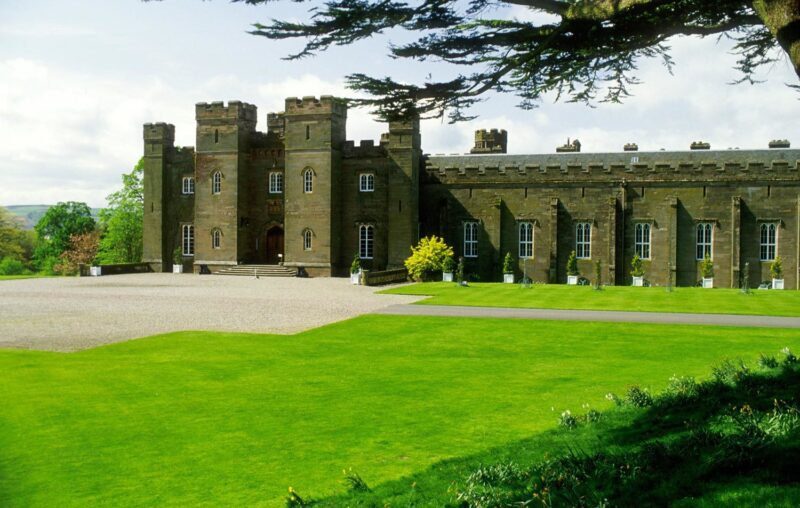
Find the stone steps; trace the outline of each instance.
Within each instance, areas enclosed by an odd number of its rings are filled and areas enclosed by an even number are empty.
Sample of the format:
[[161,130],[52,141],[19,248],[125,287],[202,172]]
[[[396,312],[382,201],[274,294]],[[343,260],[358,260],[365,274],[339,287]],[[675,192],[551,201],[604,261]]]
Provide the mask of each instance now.
[[296,277],[296,269],[286,267],[279,265],[268,265],[242,264],[226,268],[214,273],[217,275],[225,275],[259,277]]

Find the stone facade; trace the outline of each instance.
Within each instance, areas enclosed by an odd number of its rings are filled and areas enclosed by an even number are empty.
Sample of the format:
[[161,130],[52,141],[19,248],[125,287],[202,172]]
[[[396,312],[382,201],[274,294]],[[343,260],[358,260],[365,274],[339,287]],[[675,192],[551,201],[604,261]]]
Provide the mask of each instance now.
[[466,255],[467,271],[483,280],[499,280],[502,259],[508,251],[518,260],[518,276],[524,271],[535,281],[562,283],[566,280],[566,262],[572,250],[580,251],[579,270],[592,280],[599,260],[604,284],[630,285],[630,262],[636,252],[644,258],[645,278],[653,284],[697,285],[700,258],[707,251],[713,260],[715,287],[739,287],[747,263],[751,286],[769,278],[770,259],[775,255],[782,257],[787,288],[797,288],[800,251],[800,150],[791,149],[785,140],[774,141],[764,150],[711,150],[707,143],[694,141],[688,151],[639,152],[637,144],[627,144],[619,153],[586,153],[575,139],[549,155],[506,155],[507,133],[499,130],[477,131],[473,153],[461,156],[422,156],[418,122],[392,122],[379,143],[346,141],[346,107],[342,101],[325,96],[286,99],[285,112],[267,115],[268,133],[256,131],[256,107],[236,101],[196,105],[197,149],[174,147],[174,128],[167,124],[145,124],[145,259],[158,270],[169,270],[176,248],[186,269],[214,271],[234,263],[282,263],[313,276],[344,275],[356,253],[365,267],[378,270],[400,267],[419,237],[434,234],[444,237],[459,256]]

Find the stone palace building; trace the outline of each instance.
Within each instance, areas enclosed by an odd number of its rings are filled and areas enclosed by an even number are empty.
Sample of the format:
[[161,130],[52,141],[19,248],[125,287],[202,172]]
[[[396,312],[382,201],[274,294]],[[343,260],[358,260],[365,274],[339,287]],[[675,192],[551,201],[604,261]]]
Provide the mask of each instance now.
[[769,265],[776,256],[782,257],[786,288],[797,288],[800,251],[800,150],[790,148],[788,141],[770,141],[768,148],[713,150],[707,143],[693,142],[689,150],[644,152],[632,143],[615,153],[583,153],[577,139],[549,154],[508,155],[506,130],[478,131],[469,155],[424,155],[417,121],[391,122],[377,144],[370,140],[356,144],[346,139],[346,103],[330,96],[286,99],[284,112],[267,114],[267,133],[257,131],[257,107],[237,101],[196,104],[196,147],[175,147],[173,125],[160,123],[144,125],[145,187],[144,258],[156,271],[169,271],[175,257],[188,269],[213,272],[239,264],[280,264],[311,276],[345,275],[355,254],[361,258],[363,267],[379,270],[401,267],[420,236],[442,236],[466,262],[467,271],[485,281],[499,280],[502,260],[508,251],[534,281],[564,283],[568,256],[575,250],[582,275],[594,279],[594,263],[601,261],[603,284],[630,285],[630,262],[635,253],[644,260],[645,276],[652,284],[696,285],[700,277],[699,263],[707,253],[713,261],[715,287],[739,287],[747,265],[752,286],[769,278]]

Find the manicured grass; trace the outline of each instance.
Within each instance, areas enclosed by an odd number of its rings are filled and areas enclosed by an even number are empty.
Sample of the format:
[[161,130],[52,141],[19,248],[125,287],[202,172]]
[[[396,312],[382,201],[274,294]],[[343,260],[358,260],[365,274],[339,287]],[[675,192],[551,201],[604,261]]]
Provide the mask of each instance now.
[[343,491],[341,469],[352,467],[371,485],[402,478],[445,459],[474,454],[523,439],[552,427],[563,409],[580,410],[582,403],[606,409],[605,392],[622,392],[633,382],[660,389],[672,374],[705,375],[711,365],[726,357],[754,358],[759,351],[776,352],[785,345],[800,350],[800,334],[795,330],[753,329],[422,317],[366,316],[291,336],[185,332],[152,337],[71,354],[0,350],[0,506],[174,505],[281,505],[288,486],[316,498]]
[[600,291],[595,290],[590,286],[572,286],[553,284],[538,284],[525,288],[518,284],[484,283],[471,283],[469,287],[461,287],[454,283],[436,282],[415,284],[384,290],[388,294],[429,295],[433,297],[419,302],[418,304],[560,309],[640,311],[655,312],[741,314],[781,316],[800,316],[800,291],[753,290],[747,295],[736,289],[676,288],[671,292],[655,287],[639,287],[607,286]]
[[38,278],[55,277],[50,275],[36,274],[30,274],[26,275],[0,275],[0,281],[7,280],[14,280],[23,279]]

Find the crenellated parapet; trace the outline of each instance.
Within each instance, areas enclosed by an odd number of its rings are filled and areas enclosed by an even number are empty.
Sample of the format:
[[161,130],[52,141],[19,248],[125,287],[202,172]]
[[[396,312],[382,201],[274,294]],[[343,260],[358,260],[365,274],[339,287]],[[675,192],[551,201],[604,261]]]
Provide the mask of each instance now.
[[204,123],[236,123],[240,121],[246,123],[250,123],[255,126],[257,119],[257,107],[251,104],[236,100],[229,100],[226,106],[225,102],[219,101],[208,103],[202,102],[195,105],[196,119],[199,124]]
[[481,130],[476,130],[474,134],[474,145],[470,152],[474,154],[497,153],[507,153],[507,130],[491,129],[489,130],[483,129]]
[[532,155],[478,156],[428,156],[425,161],[425,176],[428,183],[459,184],[469,184],[480,182],[491,184],[532,184],[592,182],[647,181],[658,182],[705,181],[711,184],[716,181],[787,180],[797,181],[800,168],[800,149],[772,149],[768,150],[745,150],[668,152],[604,153],[575,153]]
[[314,96],[305,96],[301,98],[292,97],[285,99],[285,115],[320,114],[346,116],[347,108],[346,101],[329,95],[324,95],[317,98]]
[[172,124],[161,122],[155,123],[145,123],[143,126],[143,139],[147,142],[158,142],[170,146],[174,143],[175,135],[175,126]]
[[357,146],[353,140],[346,140],[342,147],[342,153],[344,158],[383,158],[387,157],[387,152],[382,143],[377,145],[375,144],[374,140],[361,140]]

